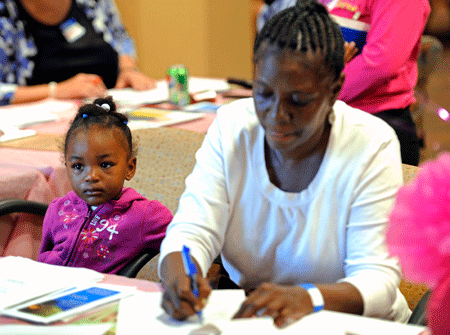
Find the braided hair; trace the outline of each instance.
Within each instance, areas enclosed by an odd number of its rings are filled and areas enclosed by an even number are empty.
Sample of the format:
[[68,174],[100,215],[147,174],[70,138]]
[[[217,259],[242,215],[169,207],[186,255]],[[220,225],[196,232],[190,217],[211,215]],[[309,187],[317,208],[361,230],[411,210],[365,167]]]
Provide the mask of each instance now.
[[332,72],[337,80],[344,67],[344,40],[340,29],[338,25],[332,21],[325,6],[316,2],[316,0],[298,0],[295,6],[286,9],[273,16],[264,26],[255,39],[254,48],[254,56],[263,42],[276,46],[281,50],[289,50],[305,53],[310,49],[314,52],[318,51],[323,54],[325,64]]
[[109,97],[96,99],[93,103],[84,105],[79,109],[77,114],[71,123],[70,127],[66,134],[64,142],[64,156],[67,154],[68,144],[71,138],[78,129],[82,128],[87,129],[92,125],[98,125],[106,128],[110,128],[114,127],[119,129],[124,134],[128,144],[129,152],[130,157],[135,156],[136,152],[133,146],[132,134],[127,124],[129,118],[125,115],[116,111],[116,106],[111,96],[107,96]]

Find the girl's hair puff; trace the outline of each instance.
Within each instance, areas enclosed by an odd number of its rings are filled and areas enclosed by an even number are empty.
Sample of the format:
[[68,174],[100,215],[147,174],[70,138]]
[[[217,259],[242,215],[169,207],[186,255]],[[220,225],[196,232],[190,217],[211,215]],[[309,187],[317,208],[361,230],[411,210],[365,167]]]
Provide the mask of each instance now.
[[334,79],[338,78],[344,67],[344,40],[339,26],[331,19],[325,6],[316,2],[316,0],[298,0],[295,6],[286,9],[273,16],[264,26],[255,39],[254,48],[254,56],[263,42],[277,46],[281,51],[288,49],[305,53],[309,50],[316,51],[320,51],[324,56],[324,63],[334,75]]
[[121,113],[117,112],[115,104],[111,96],[104,98],[98,98],[93,103],[84,105],[80,107],[77,114],[71,123],[70,127],[66,134],[64,142],[64,157],[67,153],[68,143],[76,132],[81,129],[87,130],[91,125],[95,125],[107,128],[115,127],[123,132],[128,144],[130,157],[135,156],[137,151],[134,147],[132,135],[130,129],[127,124],[128,122],[128,117]]

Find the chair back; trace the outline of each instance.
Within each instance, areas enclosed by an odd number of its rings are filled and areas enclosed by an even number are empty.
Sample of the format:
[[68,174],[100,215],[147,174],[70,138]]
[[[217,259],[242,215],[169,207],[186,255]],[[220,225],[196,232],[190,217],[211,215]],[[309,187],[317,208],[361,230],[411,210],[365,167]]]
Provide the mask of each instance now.
[[403,179],[405,184],[409,183],[415,176],[420,170],[420,168],[419,167],[406,164],[402,164]]
[[[137,170],[135,176],[129,181],[125,183],[125,186],[134,188],[138,192],[150,200],[157,200],[169,208],[174,215],[178,207],[179,200],[185,188],[185,179],[192,171],[196,161],[195,154],[202,144],[205,135],[201,133],[177,128],[161,127],[162,128],[145,129],[133,131],[133,136],[137,141],[139,149],[137,157]],[[150,260],[137,274],[136,278],[154,281],[159,281],[157,270],[158,255]]]
[[[401,292],[405,297],[407,301],[409,308],[413,311],[421,299],[424,294],[428,291],[428,287],[426,285],[414,283],[403,279],[400,284],[399,288]],[[403,175],[404,183],[406,184],[412,181],[415,176],[420,170],[420,168],[412,165],[402,164]]]
[[133,136],[137,141],[139,149],[137,157],[137,170],[135,176],[129,181],[125,182],[125,186],[134,188],[138,192],[150,200],[157,200],[169,208],[174,215],[178,207],[179,199],[185,188],[185,179],[191,172],[195,164],[195,154],[202,144],[205,135],[201,133],[177,128],[162,127],[158,128],[137,130],[133,132]]

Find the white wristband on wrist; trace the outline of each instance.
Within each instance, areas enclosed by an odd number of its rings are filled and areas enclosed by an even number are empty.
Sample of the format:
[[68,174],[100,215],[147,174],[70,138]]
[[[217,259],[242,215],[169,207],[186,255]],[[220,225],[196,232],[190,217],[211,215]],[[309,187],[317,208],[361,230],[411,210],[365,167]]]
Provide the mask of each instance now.
[[55,98],[56,94],[56,90],[57,84],[55,81],[51,81],[48,85],[49,91],[49,97],[51,98]]
[[324,308],[324,301],[323,296],[319,289],[314,285],[309,283],[305,283],[300,285],[303,288],[307,291],[311,299],[314,310],[314,312],[318,312]]

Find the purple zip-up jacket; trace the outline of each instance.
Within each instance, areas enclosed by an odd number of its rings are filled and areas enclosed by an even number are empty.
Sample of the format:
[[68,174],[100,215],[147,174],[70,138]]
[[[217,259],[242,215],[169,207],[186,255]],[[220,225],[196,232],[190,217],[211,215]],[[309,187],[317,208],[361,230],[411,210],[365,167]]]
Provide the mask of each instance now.
[[42,241],[38,261],[46,263],[67,266],[89,268],[104,273],[116,273],[132,259],[145,249],[159,249],[166,232],[166,228],[172,219],[172,215],[169,209],[156,200],[150,201],[131,188],[124,188],[121,197],[98,206],[95,210],[91,210],[90,206],[72,191],[65,196],[52,201],[44,217]]

